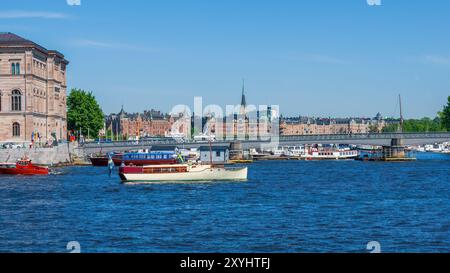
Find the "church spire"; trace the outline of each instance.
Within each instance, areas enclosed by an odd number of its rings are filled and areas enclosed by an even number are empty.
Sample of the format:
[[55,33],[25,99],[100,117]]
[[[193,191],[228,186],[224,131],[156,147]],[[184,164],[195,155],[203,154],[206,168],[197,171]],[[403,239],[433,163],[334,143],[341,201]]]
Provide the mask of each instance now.
[[245,109],[246,105],[245,89],[245,81],[243,78],[242,83],[242,92],[241,103],[241,107],[244,107]]

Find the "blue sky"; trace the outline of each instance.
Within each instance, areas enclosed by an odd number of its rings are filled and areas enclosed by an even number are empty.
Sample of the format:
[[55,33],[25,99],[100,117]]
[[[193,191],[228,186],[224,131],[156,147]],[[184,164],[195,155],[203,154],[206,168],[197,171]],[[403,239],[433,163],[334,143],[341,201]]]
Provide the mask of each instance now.
[[382,6],[369,6],[365,0],[297,0],[288,1],[240,0],[213,1],[157,0],[81,0],[81,6],[68,6],[65,0],[15,0],[2,2],[0,9],[0,31],[9,31],[34,41],[49,49],[58,49],[70,60],[68,81],[69,88],[76,87],[93,91],[106,112],[119,112],[122,103],[127,111],[139,111],[152,108],[168,111],[176,104],[193,105],[193,96],[203,96],[205,105],[211,103],[222,105],[239,103],[242,77],[246,79],[248,104],[278,104],[283,115],[338,116],[373,116],[379,111],[386,116],[396,115],[398,111],[397,95],[402,93],[406,118],[434,116],[442,107],[450,93],[450,0],[382,0]]

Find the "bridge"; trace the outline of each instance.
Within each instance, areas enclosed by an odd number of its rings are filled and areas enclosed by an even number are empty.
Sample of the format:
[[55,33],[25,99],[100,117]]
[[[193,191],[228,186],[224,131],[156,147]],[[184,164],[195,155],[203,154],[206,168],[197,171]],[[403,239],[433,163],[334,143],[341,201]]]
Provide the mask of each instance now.
[[[418,145],[431,144],[450,141],[450,132],[431,132],[427,133],[380,133],[358,134],[346,134],[314,135],[282,136],[273,138],[270,140],[247,140],[241,141],[243,149],[257,148],[275,146],[295,146],[307,144],[343,144],[366,145],[374,145],[379,146],[386,145],[390,145],[393,139],[402,139],[405,145]],[[163,139],[161,140],[122,141],[105,143],[90,142],[82,144],[78,148],[82,153],[86,155],[94,153],[106,153],[116,151],[118,152],[139,149],[148,149],[155,146],[164,146],[169,147],[176,146],[179,148],[198,148],[209,144],[205,142],[193,142],[187,141],[183,142],[179,142],[172,139]],[[230,140],[226,141],[216,141],[211,144],[215,146],[228,145],[233,141]]]

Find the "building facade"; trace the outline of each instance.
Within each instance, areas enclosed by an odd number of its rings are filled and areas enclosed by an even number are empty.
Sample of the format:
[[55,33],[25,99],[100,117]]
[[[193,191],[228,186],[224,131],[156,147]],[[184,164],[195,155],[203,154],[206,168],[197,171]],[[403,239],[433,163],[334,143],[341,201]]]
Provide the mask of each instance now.
[[57,51],[47,49],[33,42],[11,33],[0,33],[0,142],[50,142],[56,140],[63,140],[67,138],[66,104],[67,89],[66,76],[66,68],[69,63],[62,54]]
[[115,139],[126,139],[140,137],[164,137],[176,135],[186,137],[190,134],[190,117],[185,118],[181,117],[174,117],[168,114],[163,114],[162,112],[154,110],[146,111],[142,113],[128,113],[124,111],[123,106],[121,110],[118,114],[111,114],[105,118],[105,127],[104,134],[111,135],[111,131]]
[[307,117],[287,118],[283,118],[280,123],[280,135],[314,135],[337,134],[357,134],[376,133],[380,133],[386,125],[386,122],[379,113],[373,118],[313,118]]
[[243,84],[242,89],[241,102],[237,107],[233,115],[222,118],[217,118],[210,113],[206,114],[203,129],[204,133],[208,135],[215,135],[217,140],[248,140],[267,139],[272,136],[272,121],[278,118],[274,110],[269,105],[265,111],[258,111],[260,110],[251,111],[248,106],[245,91],[245,85]]

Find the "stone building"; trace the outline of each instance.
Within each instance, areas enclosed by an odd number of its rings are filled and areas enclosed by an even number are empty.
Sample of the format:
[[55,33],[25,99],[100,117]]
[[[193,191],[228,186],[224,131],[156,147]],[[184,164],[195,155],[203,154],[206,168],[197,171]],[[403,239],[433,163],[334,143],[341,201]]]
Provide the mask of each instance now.
[[380,116],[382,115],[378,113],[376,117],[372,118],[315,118],[307,117],[283,118],[280,123],[280,135],[313,135],[336,134],[355,134],[376,133],[381,132],[386,124],[385,120]]
[[37,142],[45,142],[55,137],[59,140],[67,138],[66,106],[66,92],[67,88],[66,77],[66,68],[69,62],[65,59],[64,55],[57,51],[47,49],[33,42],[11,33],[0,33],[0,142],[29,142],[33,139]]
[[184,119],[180,117],[174,117],[156,110],[145,111],[142,113],[128,113],[124,111],[123,106],[121,110],[118,114],[111,114],[105,118],[105,127],[107,132],[112,132],[115,137],[120,136],[119,138],[124,139],[139,137],[161,137],[170,136],[175,134],[187,137],[190,133],[190,117]]

